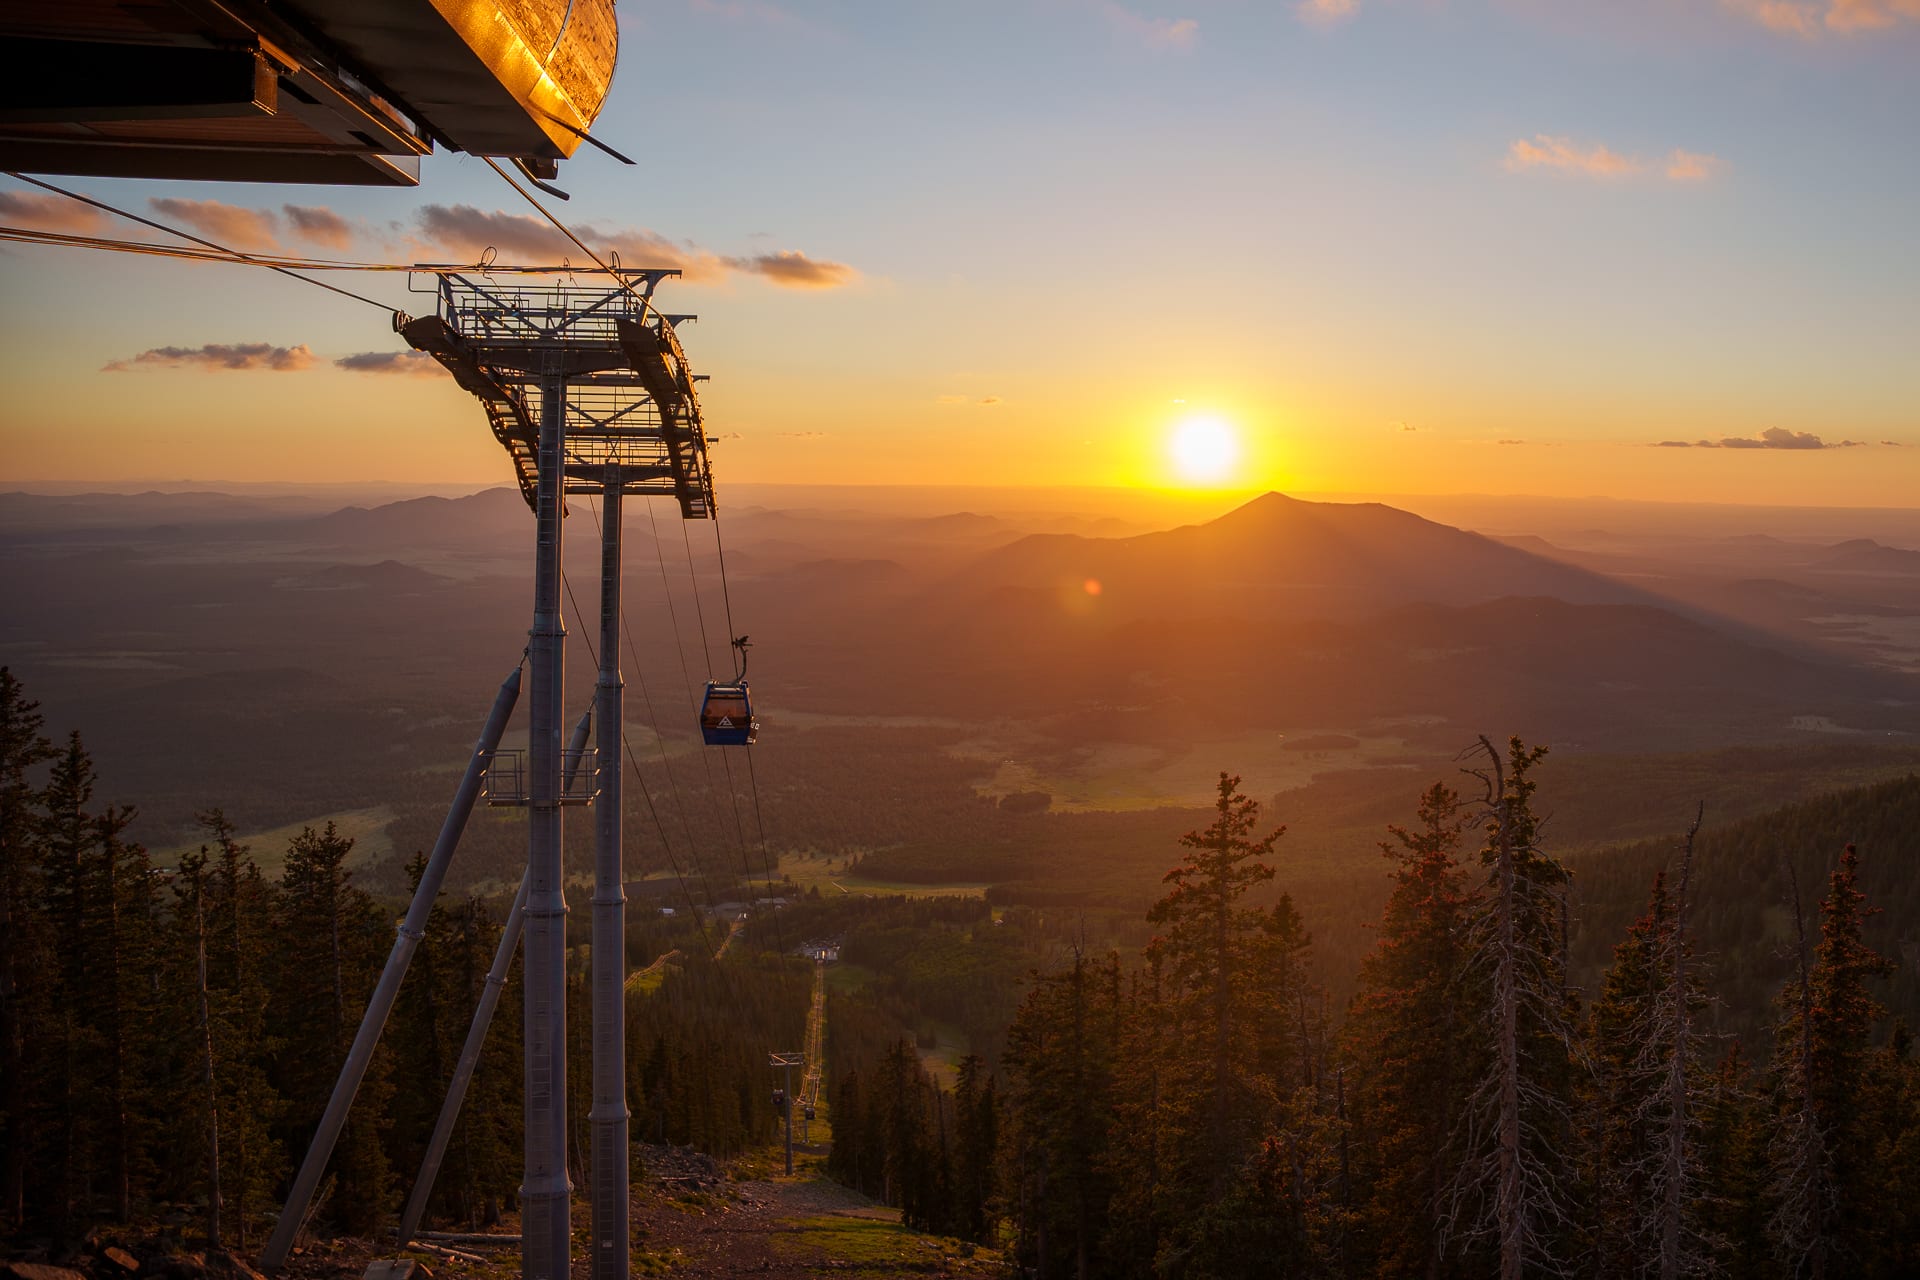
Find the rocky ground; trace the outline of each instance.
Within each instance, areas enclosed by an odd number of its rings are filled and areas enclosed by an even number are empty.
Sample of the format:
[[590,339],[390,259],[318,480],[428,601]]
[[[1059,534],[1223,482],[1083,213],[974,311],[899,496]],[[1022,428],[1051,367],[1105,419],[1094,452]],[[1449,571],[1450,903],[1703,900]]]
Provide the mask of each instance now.
[[[803,1159],[791,1180],[763,1159],[744,1160],[725,1168],[703,1154],[684,1149],[646,1148],[640,1154],[647,1173],[633,1191],[634,1275],[722,1279],[809,1280],[816,1277],[863,1276],[967,1277],[1011,1274],[1000,1254],[961,1242],[907,1231],[896,1212],[819,1176],[815,1160]],[[0,1266],[0,1280],[265,1280],[250,1266],[250,1254],[207,1251],[203,1241],[176,1232],[97,1232],[71,1257],[34,1249]],[[388,1280],[515,1280],[520,1271],[517,1244],[452,1240],[397,1255],[390,1243],[346,1237],[302,1242],[282,1274],[290,1280],[361,1280],[374,1260],[402,1256],[416,1263],[410,1278],[394,1274]],[[577,1203],[574,1280],[586,1280],[587,1205]],[[512,1234],[518,1226],[510,1217],[499,1232]]]

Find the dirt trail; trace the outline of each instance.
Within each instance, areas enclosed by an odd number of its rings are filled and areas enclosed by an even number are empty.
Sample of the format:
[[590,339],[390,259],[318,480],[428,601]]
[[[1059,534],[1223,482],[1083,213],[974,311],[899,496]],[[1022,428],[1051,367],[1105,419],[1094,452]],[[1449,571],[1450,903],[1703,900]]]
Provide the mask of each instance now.
[[984,1256],[971,1256],[967,1245],[905,1231],[899,1224],[899,1214],[837,1184],[813,1177],[732,1182],[710,1193],[679,1197],[644,1186],[635,1193],[635,1243],[679,1274],[726,1280],[742,1277],[794,1280],[845,1275],[955,1277],[1006,1274]]

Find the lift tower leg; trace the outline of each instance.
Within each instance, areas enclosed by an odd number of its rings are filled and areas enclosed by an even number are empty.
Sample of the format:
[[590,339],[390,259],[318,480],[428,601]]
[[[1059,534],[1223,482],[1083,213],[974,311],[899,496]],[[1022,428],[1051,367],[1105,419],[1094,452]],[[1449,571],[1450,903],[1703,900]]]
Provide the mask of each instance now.
[[522,1258],[523,1280],[570,1280],[570,1184],[567,1165],[565,1040],[565,901],[562,859],[562,719],[565,630],[560,607],[566,391],[565,371],[551,366],[541,379],[542,406],[537,464],[534,617],[530,641],[529,779],[530,783],[528,886],[524,939],[525,1102]]
[[521,937],[523,912],[527,895],[527,883],[524,877],[503,926],[492,965],[485,979],[478,1005],[423,1161],[403,1213],[398,1235],[399,1246],[404,1249],[417,1233],[468,1088],[484,1046],[491,1020]]
[[[404,1249],[416,1236],[467,1091],[482,1052],[495,1008],[505,983],[514,953],[518,950],[528,892],[528,880],[524,874],[503,927],[492,965],[483,985],[477,1007],[419,1172],[402,1216],[397,1242]],[[566,759],[583,760],[592,716],[591,710],[576,723]]]
[[451,859],[478,796],[489,758],[497,746],[520,693],[522,672],[517,666],[502,684],[406,914],[319,1125],[258,1265],[267,1272],[276,1271],[284,1264],[295,1235],[325,1169],[425,927]]
[[630,1280],[628,1111],[625,1093],[624,985],[625,981],[624,917],[625,901],[622,856],[622,756],[623,692],[620,664],[620,620],[623,482],[616,465],[611,463],[603,494],[600,667],[597,691],[599,786],[594,800],[596,824],[595,892],[592,901],[592,1104],[591,1115],[592,1280]]

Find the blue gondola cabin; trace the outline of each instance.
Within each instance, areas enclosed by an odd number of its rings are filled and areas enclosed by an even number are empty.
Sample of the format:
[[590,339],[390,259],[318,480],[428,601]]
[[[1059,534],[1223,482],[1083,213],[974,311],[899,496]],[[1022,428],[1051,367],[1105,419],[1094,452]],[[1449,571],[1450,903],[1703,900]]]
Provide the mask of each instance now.
[[701,728],[706,745],[750,745],[756,741],[758,725],[753,716],[746,681],[731,683],[708,682],[701,714]]

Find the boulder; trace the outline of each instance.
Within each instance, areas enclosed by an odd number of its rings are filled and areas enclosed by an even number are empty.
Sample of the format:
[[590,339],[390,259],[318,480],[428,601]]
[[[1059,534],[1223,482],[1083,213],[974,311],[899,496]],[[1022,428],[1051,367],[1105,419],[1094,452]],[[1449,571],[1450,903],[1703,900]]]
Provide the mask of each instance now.
[[25,1262],[12,1262],[4,1265],[4,1273],[11,1280],[86,1280],[81,1272],[68,1268],[39,1263]]

